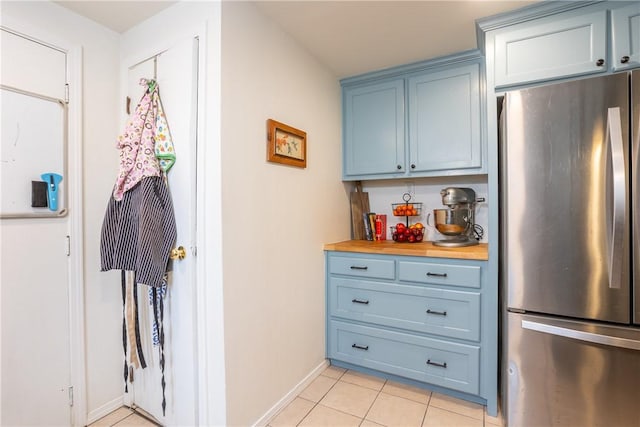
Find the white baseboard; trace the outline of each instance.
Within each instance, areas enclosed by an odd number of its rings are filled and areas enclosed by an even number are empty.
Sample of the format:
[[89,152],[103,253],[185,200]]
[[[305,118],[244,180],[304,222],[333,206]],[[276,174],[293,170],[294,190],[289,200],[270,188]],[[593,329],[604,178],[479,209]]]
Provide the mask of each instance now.
[[87,416],[87,425],[92,423],[114,411],[124,405],[124,396],[119,396],[119,397],[103,405],[96,409],[89,412]]
[[297,395],[301,392],[316,378],[329,366],[329,360],[325,360],[315,368],[291,390],[283,397],[258,420],[253,425],[253,427],[263,427],[280,411],[291,402],[294,400]]

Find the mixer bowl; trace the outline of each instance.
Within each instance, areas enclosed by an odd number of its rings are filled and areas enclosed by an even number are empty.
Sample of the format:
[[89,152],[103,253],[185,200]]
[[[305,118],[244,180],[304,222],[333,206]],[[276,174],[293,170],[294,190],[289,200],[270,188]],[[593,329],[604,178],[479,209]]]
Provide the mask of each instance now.
[[433,214],[434,212],[435,228],[441,233],[448,236],[458,236],[466,233],[469,227],[468,216],[469,218],[468,209],[457,209],[453,210],[449,209],[434,209]]

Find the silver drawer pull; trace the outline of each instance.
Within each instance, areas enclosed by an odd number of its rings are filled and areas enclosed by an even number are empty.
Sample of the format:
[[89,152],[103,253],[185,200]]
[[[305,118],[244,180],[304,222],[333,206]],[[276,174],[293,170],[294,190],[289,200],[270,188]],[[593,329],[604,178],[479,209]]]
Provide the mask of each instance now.
[[362,346],[354,343],[352,346],[352,348],[363,350],[368,350],[369,346],[368,345],[366,346]]
[[445,316],[447,315],[447,312],[445,311],[438,311],[427,309],[426,312],[427,314],[431,314]]
[[350,269],[355,270],[366,270],[369,268],[366,266],[350,266]]
[[428,359],[426,363],[426,364],[434,366],[443,368],[447,368],[447,364],[445,361],[444,363],[432,362],[431,359]]
[[364,304],[367,305],[369,304],[369,300],[363,300],[355,299],[356,298],[352,299],[352,303]]
[[441,277],[445,278],[447,277],[447,273],[437,273],[427,272],[426,275],[430,277]]

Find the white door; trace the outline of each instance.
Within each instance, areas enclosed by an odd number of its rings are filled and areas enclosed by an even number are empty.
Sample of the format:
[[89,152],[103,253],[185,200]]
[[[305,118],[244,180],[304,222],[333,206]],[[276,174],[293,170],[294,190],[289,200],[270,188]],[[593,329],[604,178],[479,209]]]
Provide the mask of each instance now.
[[[69,425],[71,421],[69,390],[71,382],[69,306],[69,260],[67,254],[68,217],[51,218],[0,219],[1,338],[1,410],[0,425]],[[8,32],[3,29],[1,33],[2,43],[1,57],[2,69],[0,83],[16,88],[64,100],[66,77],[66,53]],[[16,184],[11,182],[0,182],[0,198],[5,186]],[[11,108],[3,103],[2,108]]]
[[[198,42],[197,38],[189,38],[150,59],[129,68],[128,81],[128,95],[131,99],[129,111],[133,112],[145,89],[138,84],[140,78],[156,78],[160,95],[172,137],[176,154],[176,162],[169,172],[168,176],[177,225],[177,246],[182,246],[187,250],[186,259],[173,262],[173,272],[170,276],[164,311],[166,404],[165,416],[161,408],[162,395],[158,348],[154,347],[144,355],[149,365],[146,369],[136,369],[125,403],[144,409],[164,425],[196,425],[197,401],[195,321],[196,317],[195,304],[196,169],[197,66]],[[146,287],[139,287],[139,302],[147,301]],[[148,343],[143,347],[150,348]]]

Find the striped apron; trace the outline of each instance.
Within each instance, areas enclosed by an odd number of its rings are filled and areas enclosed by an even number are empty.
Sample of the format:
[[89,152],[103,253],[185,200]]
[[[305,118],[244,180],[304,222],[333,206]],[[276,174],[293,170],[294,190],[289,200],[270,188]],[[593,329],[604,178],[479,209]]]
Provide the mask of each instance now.
[[129,391],[127,385],[129,372],[127,358],[128,346],[132,366],[146,368],[146,363],[142,349],[138,311],[138,285],[150,286],[153,306],[154,328],[157,332],[162,380],[162,402],[163,416],[166,408],[164,368],[165,362],[164,354],[163,297],[167,284],[167,273],[170,269],[170,252],[176,241],[177,233],[173,206],[166,179],[166,173],[175,161],[175,154],[155,81],[140,80],[142,85],[149,84],[149,89],[143,96],[127,124],[124,133],[118,137],[118,148],[120,152],[120,171],[106,210],[101,232],[101,271],[121,270],[123,303],[123,335],[125,392]]

